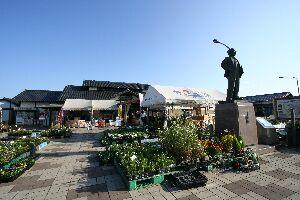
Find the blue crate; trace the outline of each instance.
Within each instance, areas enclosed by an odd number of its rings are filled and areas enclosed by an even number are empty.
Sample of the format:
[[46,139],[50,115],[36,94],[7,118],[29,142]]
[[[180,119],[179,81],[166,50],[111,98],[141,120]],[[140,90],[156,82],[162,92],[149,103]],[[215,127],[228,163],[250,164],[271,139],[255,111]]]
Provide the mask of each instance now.
[[40,145],[38,145],[36,149],[39,150],[41,150],[46,147],[48,143],[46,142],[41,143]]

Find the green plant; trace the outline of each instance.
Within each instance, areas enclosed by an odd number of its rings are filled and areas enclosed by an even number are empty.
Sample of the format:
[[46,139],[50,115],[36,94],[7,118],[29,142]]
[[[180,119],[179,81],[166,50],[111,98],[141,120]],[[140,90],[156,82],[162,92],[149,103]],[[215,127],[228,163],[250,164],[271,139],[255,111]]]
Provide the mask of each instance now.
[[241,152],[242,148],[242,144],[238,139],[238,138],[234,136],[232,145],[233,151],[235,154],[239,154]]
[[148,131],[141,128],[120,128],[118,129],[112,130],[108,130],[104,132],[104,135],[100,137],[99,141],[102,146],[108,146],[112,144],[113,143],[121,144],[124,143],[129,143],[142,140],[143,139],[151,137]]
[[235,136],[230,134],[226,134],[228,135],[223,135],[221,138],[221,142],[223,146],[224,150],[226,153],[231,152],[233,147],[233,143]]
[[246,147],[245,146],[244,140],[241,135],[237,137],[238,140],[241,145],[241,147],[242,149]]
[[222,146],[218,144],[214,143],[212,143],[210,142],[205,150],[206,150],[207,154],[211,156],[216,156],[222,154]]
[[34,149],[35,147],[44,142],[48,142],[50,141],[46,138],[21,138],[19,139],[14,141],[6,142],[0,142],[0,166],[3,166],[7,164],[17,157],[22,154],[30,151]]
[[11,181],[20,175],[27,169],[31,167],[35,162],[36,161],[32,158],[31,157],[27,158],[21,159],[20,160],[8,169],[0,169],[0,182],[4,182]]
[[108,165],[113,163],[113,158],[110,151],[106,150],[107,151],[101,151],[97,153],[98,158],[99,156],[100,164],[103,165]]
[[233,151],[236,154],[240,153],[243,148],[245,147],[243,139],[241,136],[236,137],[234,134],[229,134],[222,136],[221,141],[221,142],[224,148],[224,152],[228,153]]
[[174,163],[174,159],[165,152],[160,148],[154,145],[150,144],[141,144],[133,143],[129,144],[112,145],[111,150],[114,154],[119,164],[128,176],[133,177],[137,177],[144,176],[157,173],[160,171],[169,170],[170,166]]
[[63,128],[51,128],[48,130],[43,131],[42,134],[43,137],[59,137],[63,136],[66,137],[70,137],[72,133],[71,129],[70,129],[66,127],[61,127]]
[[[198,158],[199,154],[204,153],[204,151],[203,147],[198,141],[198,127],[193,122],[189,120],[177,119],[173,119],[168,122],[168,127],[165,129],[159,132],[159,137],[164,148],[166,148],[170,153],[176,157],[177,161],[182,161],[188,159],[193,159]],[[197,152],[197,155],[192,153]]]
[[11,128],[8,124],[1,122],[0,125],[0,132],[7,132],[11,130]]
[[17,137],[25,136],[29,136],[33,133],[32,132],[31,130],[19,129],[17,130],[13,130],[7,134],[9,135],[7,136],[19,136]]

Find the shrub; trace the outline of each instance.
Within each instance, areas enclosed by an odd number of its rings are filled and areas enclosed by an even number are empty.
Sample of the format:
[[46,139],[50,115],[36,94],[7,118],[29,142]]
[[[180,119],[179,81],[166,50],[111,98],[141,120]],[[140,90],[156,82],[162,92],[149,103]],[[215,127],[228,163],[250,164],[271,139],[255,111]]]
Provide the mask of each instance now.
[[243,138],[241,136],[235,137],[237,136],[229,134],[227,135],[222,136],[221,141],[222,144],[224,148],[224,152],[228,153],[233,151],[235,154],[240,153],[242,149],[243,149],[245,145],[244,144]]
[[242,150],[244,148],[245,148],[244,138],[243,140],[242,136],[238,136],[237,138],[238,140],[241,145]]
[[233,141],[232,148],[233,146],[233,151],[235,154],[239,154],[240,153],[242,148],[242,144],[240,142],[237,137],[234,136]]
[[159,136],[163,147],[167,149],[170,153],[176,157],[177,161],[180,161],[198,158],[204,151],[203,146],[199,143],[198,138],[198,127],[191,121],[189,120],[175,119],[170,120],[167,128],[159,132]]
[[221,142],[223,146],[225,152],[227,153],[232,151],[233,143],[234,139],[234,135],[228,134],[227,135],[223,135],[221,139]]

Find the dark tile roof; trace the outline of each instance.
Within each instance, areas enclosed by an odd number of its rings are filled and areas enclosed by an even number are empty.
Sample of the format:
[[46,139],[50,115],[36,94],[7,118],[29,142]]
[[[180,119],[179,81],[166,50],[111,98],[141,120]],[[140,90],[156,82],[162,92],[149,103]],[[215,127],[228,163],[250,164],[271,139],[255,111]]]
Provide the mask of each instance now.
[[31,102],[59,102],[59,99],[62,93],[62,91],[58,91],[40,90],[25,90],[13,98],[15,101],[22,102],[26,101]]
[[293,95],[289,92],[282,92],[282,93],[266,94],[262,95],[250,96],[242,97],[243,100],[246,100],[253,103],[260,102],[272,102],[273,100],[273,99],[289,97],[290,96],[291,96]]
[[84,80],[82,86],[87,87],[107,88],[117,88],[122,89],[139,90],[147,90],[149,86],[148,84],[132,83],[118,82],[102,81],[88,80]]
[[109,100],[114,98],[117,97],[127,91],[127,89],[117,88],[119,89],[110,88],[112,89],[102,88],[97,89],[99,90],[94,91],[90,91],[86,88],[81,86],[77,86],[69,85],[65,87],[60,98],[61,101],[65,101],[67,99],[77,99],[96,100]]

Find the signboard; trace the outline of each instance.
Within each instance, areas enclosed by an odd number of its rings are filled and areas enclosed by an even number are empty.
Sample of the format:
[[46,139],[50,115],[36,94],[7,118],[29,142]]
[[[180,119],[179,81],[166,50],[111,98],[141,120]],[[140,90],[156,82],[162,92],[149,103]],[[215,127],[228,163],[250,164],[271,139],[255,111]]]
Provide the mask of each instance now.
[[19,125],[24,125],[24,118],[22,117],[16,117],[16,124]]
[[300,118],[300,99],[287,99],[283,100],[277,100],[277,108],[278,118],[284,119],[288,119],[291,118],[291,108],[293,108],[295,113],[295,117],[298,118]]

